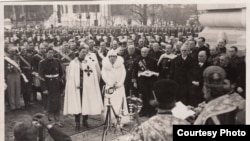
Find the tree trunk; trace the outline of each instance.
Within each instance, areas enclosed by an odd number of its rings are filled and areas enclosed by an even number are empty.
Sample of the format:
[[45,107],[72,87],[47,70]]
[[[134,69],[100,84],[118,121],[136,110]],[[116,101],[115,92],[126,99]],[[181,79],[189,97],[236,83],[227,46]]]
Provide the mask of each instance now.
[[143,18],[142,16],[143,20],[143,25],[147,25],[147,11],[148,7],[145,3],[143,6]]

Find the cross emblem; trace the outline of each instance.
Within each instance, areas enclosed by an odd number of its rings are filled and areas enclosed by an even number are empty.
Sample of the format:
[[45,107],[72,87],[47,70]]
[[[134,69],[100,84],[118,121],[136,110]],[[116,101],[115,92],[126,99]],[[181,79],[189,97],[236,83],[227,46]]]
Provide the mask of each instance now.
[[89,66],[86,67],[88,68],[83,71],[86,72],[89,77],[90,75],[93,71],[91,70]]

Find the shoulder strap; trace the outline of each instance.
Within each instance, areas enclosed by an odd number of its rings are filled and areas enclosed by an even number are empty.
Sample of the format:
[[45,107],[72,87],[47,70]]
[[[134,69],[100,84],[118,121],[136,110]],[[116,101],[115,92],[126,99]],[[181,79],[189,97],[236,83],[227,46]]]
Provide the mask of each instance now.
[[20,54],[19,57],[30,69],[31,67],[31,66],[26,59],[24,59]]

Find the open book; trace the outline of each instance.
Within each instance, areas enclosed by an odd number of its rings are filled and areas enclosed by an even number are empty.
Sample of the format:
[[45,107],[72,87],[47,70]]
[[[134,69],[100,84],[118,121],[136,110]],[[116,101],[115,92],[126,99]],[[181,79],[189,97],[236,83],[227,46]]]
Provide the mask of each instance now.
[[181,101],[177,102],[175,107],[171,110],[173,115],[174,116],[181,119],[185,119],[195,114],[195,112],[189,109],[188,108],[188,107],[181,102],[179,102]]

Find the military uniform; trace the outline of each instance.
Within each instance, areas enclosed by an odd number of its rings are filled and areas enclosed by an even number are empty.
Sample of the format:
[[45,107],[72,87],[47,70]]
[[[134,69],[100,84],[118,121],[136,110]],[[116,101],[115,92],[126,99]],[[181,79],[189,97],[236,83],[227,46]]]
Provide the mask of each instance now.
[[160,58],[159,63],[158,61],[159,71],[159,78],[162,79],[170,79],[171,66],[174,58],[177,56],[172,54],[166,55],[168,54],[163,54]]
[[132,73],[134,66],[136,60],[139,55],[135,53],[131,55],[127,54],[124,56],[124,60],[125,60],[124,64],[126,71],[125,86],[125,92],[127,96],[129,96],[129,92],[130,90],[134,90],[133,88],[132,77]]
[[47,90],[48,92],[47,110],[50,116],[52,114],[59,116],[59,112],[61,107],[60,100],[61,102],[62,85],[61,77],[63,76],[63,72],[62,67],[58,59],[52,58],[54,59],[50,59],[46,58],[39,63],[39,74],[43,79],[44,77],[45,81],[41,81],[41,88],[43,92]]
[[164,52],[160,50],[157,52],[153,52],[155,51],[151,49],[149,52],[149,56],[155,60],[157,63],[159,59],[162,54],[164,54]]
[[22,78],[21,81],[21,92],[23,95],[24,102],[26,107],[29,106],[29,103],[31,99],[32,89],[32,80],[33,82],[32,75],[32,65],[31,67],[32,63],[33,57],[31,54],[24,54],[26,55],[22,55],[18,56],[20,57],[20,67],[22,71],[28,80],[27,84]]
[[[47,95],[42,94],[40,82],[41,80],[37,77],[33,76],[33,96],[34,100],[37,100],[37,92],[40,92],[41,94],[44,108],[46,109],[46,108],[45,105],[46,107],[45,101],[48,101],[44,99],[48,98],[46,97]],[[45,58],[45,54],[42,54],[38,53],[34,55],[32,63],[32,71],[36,73],[38,73],[39,62]]]
[[[20,73],[18,69],[13,65],[7,61],[4,62],[5,68],[4,74],[5,72],[5,78],[7,85],[7,94],[10,106],[11,111],[12,110],[21,108],[20,100],[21,92],[21,82]],[[16,58],[11,60],[15,61],[18,65],[19,64],[19,60]]]
[[157,77],[155,76],[148,77],[144,76],[139,76],[139,73],[148,70],[152,71],[157,72],[157,62],[153,59],[149,57],[138,57],[138,58],[135,63],[132,76],[135,81],[136,79],[136,81],[138,85],[138,91],[141,95],[142,93],[143,107],[141,113],[143,115],[151,116],[151,115],[155,114],[155,110],[154,109],[149,103],[150,100],[153,99],[152,89],[153,85],[156,80]]

